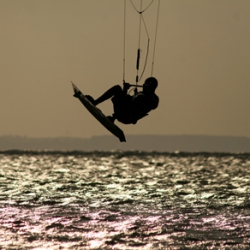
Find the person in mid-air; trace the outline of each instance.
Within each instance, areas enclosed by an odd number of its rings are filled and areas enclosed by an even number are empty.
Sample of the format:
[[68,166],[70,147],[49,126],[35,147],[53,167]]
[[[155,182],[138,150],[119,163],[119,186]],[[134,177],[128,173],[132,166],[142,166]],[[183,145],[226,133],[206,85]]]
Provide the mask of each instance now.
[[142,87],[142,91],[138,92],[136,91],[134,95],[132,96],[128,94],[128,89],[132,86],[128,83],[124,82],[123,85],[123,90],[120,85],[116,85],[107,90],[103,95],[96,99],[89,95],[86,95],[86,98],[95,106],[111,98],[112,102],[113,102],[114,112],[112,116],[106,117],[113,122],[117,119],[120,122],[126,124],[136,124],[138,120],[148,115],[148,112],[158,107],[159,99],[155,92],[158,85],[157,79],[153,77],[148,77],[145,81]]

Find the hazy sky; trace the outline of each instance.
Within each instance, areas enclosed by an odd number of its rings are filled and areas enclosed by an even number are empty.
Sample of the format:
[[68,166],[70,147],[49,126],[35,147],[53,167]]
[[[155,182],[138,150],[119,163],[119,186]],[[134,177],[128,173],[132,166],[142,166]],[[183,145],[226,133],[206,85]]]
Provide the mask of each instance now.
[[[88,112],[77,99],[73,98],[72,81],[85,93],[97,97],[114,84],[122,84],[123,74],[123,24],[124,0],[0,0],[0,21],[1,31],[0,48],[1,80],[0,89],[1,135],[17,135],[33,137],[46,137],[69,136],[85,137],[109,134]],[[161,0],[160,15],[154,67],[154,75],[159,81],[158,93],[160,100],[159,108],[135,125],[116,124],[127,134],[155,134],[178,135],[182,134],[246,136],[250,138],[250,34],[249,30],[250,22],[250,0]],[[126,51],[126,60],[125,81],[135,83],[136,70],[135,66],[138,43],[139,17],[127,0]],[[151,75],[151,69],[156,13],[158,0],[156,0],[143,15],[148,28],[151,48],[146,71],[142,80]],[[142,51],[141,68],[144,62],[147,41],[144,28],[142,31],[141,47]],[[99,106],[107,116],[112,114],[112,105],[110,101]],[[152,0],[143,0],[145,6]],[[138,6],[139,0],[132,0]]]

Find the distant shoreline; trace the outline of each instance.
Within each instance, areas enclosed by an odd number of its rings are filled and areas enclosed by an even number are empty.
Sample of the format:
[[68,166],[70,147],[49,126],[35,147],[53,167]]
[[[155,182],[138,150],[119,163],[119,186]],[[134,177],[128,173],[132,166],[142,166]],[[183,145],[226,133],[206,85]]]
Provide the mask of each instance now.
[[107,135],[108,136],[95,136],[88,138],[66,137],[44,138],[38,138],[19,136],[0,136],[0,150],[76,150],[88,151],[93,150],[101,150],[105,151],[112,150],[133,150],[152,151],[173,152],[177,151],[186,152],[229,152],[244,153],[242,152],[250,153],[250,138],[247,137],[221,136],[191,135],[126,135],[127,141],[126,143],[121,143],[116,137]]

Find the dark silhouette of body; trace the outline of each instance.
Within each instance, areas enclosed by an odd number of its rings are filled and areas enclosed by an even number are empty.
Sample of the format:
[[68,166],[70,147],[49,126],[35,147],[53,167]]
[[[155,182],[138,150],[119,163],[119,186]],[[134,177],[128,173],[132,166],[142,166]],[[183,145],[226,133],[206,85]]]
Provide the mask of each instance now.
[[86,96],[90,102],[92,102],[95,106],[111,98],[112,102],[113,102],[114,112],[112,116],[107,116],[113,123],[116,119],[120,122],[126,124],[136,124],[138,120],[148,115],[148,112],[158,107],[159,99],[155,92],[156,87],[157,89],[158,83],[157,79],[153,77],[148,77],[145,81],[142,87],[142,91],[138,92],[136,91],[134,95],[132,96],[128,94],[128,90],[131,86],[130,84],[125,82],[122,89],[120,85],[115,85],[105,92],[103,95],[96,99],[88,95]]

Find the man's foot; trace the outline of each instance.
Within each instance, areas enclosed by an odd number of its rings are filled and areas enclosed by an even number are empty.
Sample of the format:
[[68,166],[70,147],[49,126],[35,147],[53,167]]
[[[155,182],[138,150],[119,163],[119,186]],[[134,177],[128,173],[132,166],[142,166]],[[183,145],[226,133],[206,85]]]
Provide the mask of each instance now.
[[115,119],[113,116],[107,116],[108,119],[113,123],[114,123]]
[[89,95],[85,95],[85,96],[88,100],[89,101],[95,106],[96,106],[95,101],[93,97]]

